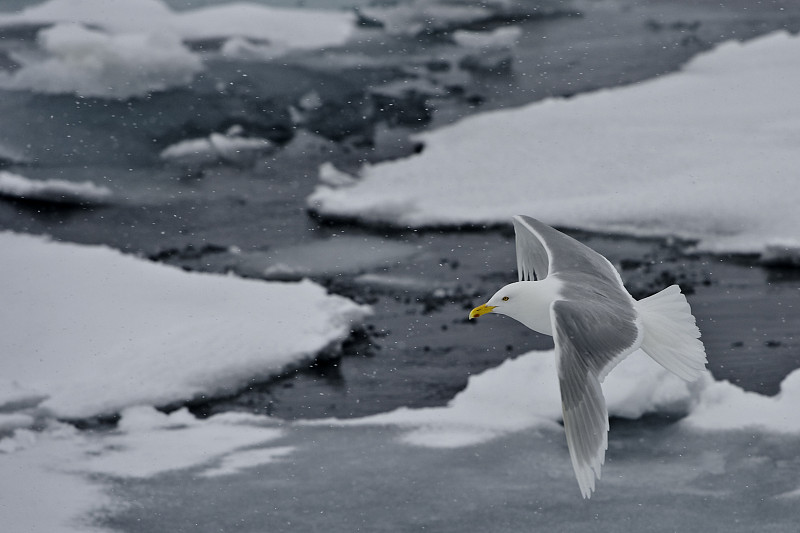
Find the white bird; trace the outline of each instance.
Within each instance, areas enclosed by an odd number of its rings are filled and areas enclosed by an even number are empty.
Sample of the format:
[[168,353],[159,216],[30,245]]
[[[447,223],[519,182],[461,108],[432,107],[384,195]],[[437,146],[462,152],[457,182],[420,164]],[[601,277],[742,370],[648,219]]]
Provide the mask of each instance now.
[[699,330],[687,301],[676,284],[637,302],[624,287],[620,275],[606,258],[574,239],[530,217],[514,216],[519,281],[503,287],[484,304],[470,311],[470,319],[492,312],[511,317],[537,332],[553,336],[561,395],[563,419],[571,461],[583,498],[590,497],[599,478],[607,447],[608,415],[600,383],[621,360],[639,348],[667,369],[688,381],[696,380],[705,369],[706,357]]

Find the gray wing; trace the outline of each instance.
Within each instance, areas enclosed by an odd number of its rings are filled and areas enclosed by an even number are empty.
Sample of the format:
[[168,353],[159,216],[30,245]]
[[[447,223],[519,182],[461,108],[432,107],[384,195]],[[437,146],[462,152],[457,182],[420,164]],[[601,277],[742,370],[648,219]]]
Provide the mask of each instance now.
[[613,285],[622,285],[619,274],[605,257],[578,241],[533,218],[522,215],[513,216],[516,238],[516,249],[519,281],[541,279],[555,273],[584,275],[589,271],[594,278],[601,278]]
[[550,266],[550,255],[541,232],[537,231],[542,226],[552,229],[529,217],[518,215],[513,217],[513,221],[515,230],[516,254],[518,270],[518,281],[542,280],[549,274]]
[[558,300],[551,307],[556,355],[562,403],[563,418],[571,460],[583,498],[590,497],[595,485],[595,477],[599,479],[607,448],[608,416],[604,398],[600,384],[602,377],[622,359],[634,350],[638,343],[640,334],[637,322],[619,315],[613,303]]

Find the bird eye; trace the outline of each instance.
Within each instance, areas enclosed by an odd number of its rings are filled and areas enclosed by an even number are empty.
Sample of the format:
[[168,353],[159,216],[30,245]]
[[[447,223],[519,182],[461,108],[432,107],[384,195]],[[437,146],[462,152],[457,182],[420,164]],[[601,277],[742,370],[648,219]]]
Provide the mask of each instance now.
[[510,297],[506,296],[502,298],[503,301],[507,301],[510,299],[508,298]]

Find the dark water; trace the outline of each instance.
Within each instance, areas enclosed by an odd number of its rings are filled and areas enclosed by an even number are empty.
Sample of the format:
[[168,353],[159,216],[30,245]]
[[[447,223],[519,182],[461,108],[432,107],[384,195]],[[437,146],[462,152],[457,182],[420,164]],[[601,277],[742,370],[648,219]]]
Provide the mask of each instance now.
[[[5,163],[7,169],[34,179],[90,180],[113,189],[113,199],[104,205],[61,205],[0,197],[0,229],[51,235],[58,240],[106,245],[184,268],[283,279],[306,274],[337,292],[374,306],[375,314],[338,354],[265,383],[254,383],[235,397],[192,402],[195,413],[241,408],[285,417],[356,416],[407,406],[441,405],[464,387],[469,376],[525,351],[548,347],[551,341],[503,318],[467,322],[466,312],[516,276],[510,228],[402,231],[323,221],[309,215],[304,202],[316,184],[319,165],[328,161],[350,171],[365,163],[410,155],[420,148],[407,135],[472,113],[635,82],[677,69],[695,54],[727,39],[746,39],[779,29],[800,30],[800,4],[793,2],[746,3],[648,2],[588,3],[579,15],[570,10],[553,17],[520,21],[524,32],[507,65],[463,63],[465,53],[442,34],[391,36],[368,30],[360,41],[323,53],[305,53],[266,63],[209,60],[206,71],[188,88],[122,101],[2,91],[0,102],[0,144],[26,147],[26,164]],[[620,266],[630,291],[640,297],[678,281],[686,290],[703,333],[713,374],[748,389],[774,395],[783,376],[800,365],[800,349],[795,334],[800,324],[800,278],[795,270],[765,269],[751,259],[686,254],[690,244],[578,234]],[[273,153],[242,165],[221,164],[186,170],[159,161],[158,152],[176,141],[220,131],[236,124],[277,144]],[[287,110],[315,90],[323,104],[298,123]],[[5,29],[0,44],[24,47],[30,35]],[[279,257],[295,260],[295,271],[264,273]],[[389,92],[387,83],[404,82],[412,89]],[[347,248],[330,244],[347,237]]]

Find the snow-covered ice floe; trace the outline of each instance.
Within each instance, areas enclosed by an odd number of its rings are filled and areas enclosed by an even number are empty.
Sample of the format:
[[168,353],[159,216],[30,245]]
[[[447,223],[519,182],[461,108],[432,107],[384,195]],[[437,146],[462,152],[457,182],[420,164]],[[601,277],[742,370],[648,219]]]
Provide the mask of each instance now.
[[90,181],[74,182],[56,179],[40,180],[33,180],[17,174],[5,171],[0,171],[0,196],[28,200],[43,201],[64,204],[98,204],[107,201],[112,195],[111,190],[104,186],[100,186]]
[[279,8],[243,2],[218,5],[182,11],[173,11],[160,0],[50,0],[15,13],[0,15],[0,27],[43,25],[37,36],[40,53],[17,53],[14,58],[22,65],[17,71],[0,75],[0,87],[48,93],[68,93],[101,98],[126,99],[189,84],[203,68],[201,56],[187,47],[190,42],[209,40],[231,41],[230,45],[223,44],[223,55],[242,55],[230,51],[244,48],[261,50],[259,57],[267,58],[296,49],[314,49],[343,44],[355,30],[355,15],[349,12]]
[[425,145],[422,154],[362,168],[358,183],[346,189],[320,185],[307,201],[310,208],[323,216],[402,226],[507,224],[513,214],[529,214],[556,226],[644,235],[673,235],[697,240],[701,250],[759,253],[770,247],[796,251],[800,244],[796,178],[800,157],[800,100],[795,96],[800,80],[797,58],[800,53],[800,39],[782,32],[744,43],[730,42],[693,59],[679,72],[627,87],[604,90],[568,99],[551,99],[515,109],[488,112],[416,137]]
[[75,24],[60,24],[39,31],[37,39],[39,46],[46,55],[45,59],[21,58],[22,67],[14,72],[0,76],[0,87],[7,89],[26,90],[51,94],[64,94],[73,93],[81,96],[123,99],[186,85],[203,69],[200,57],[188,50],[176,35],[165,33],[140,33],[110,34]]
[[160,153],[160,158],[171,163],[193,169],[199,169],[205,166],[219,163],[238,164],[247,164],[252,162],[255,156],[269,151],[275,147],[269,140],[256,137],[248,137],[243,135],[244,131],[240,126],[233,126],[224,133],[213,133],[206,137],[189,139],[170,145]]
[[112,413],[136,404],[158,405],[236,390],[253,379],[267,378],[335,346],[349,335],[352,327],[369,313],[369,309],[342,297],[327,294],[324,288],[308,280],[297,283],[269,283],[226,276],[192,273],[124,255],[105,247],[55,243],[39,237],[0,232],[0,270],[5,280],[0,286],[0,354],[0,386],[12,389],[7,392],[0,390],[0,399],[7,395],[18,404],[25,404],[21,389],[40,402],[34,412],[40,415],[75,418]]

